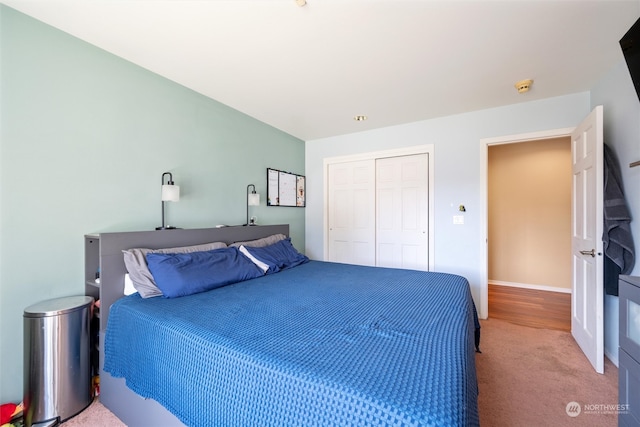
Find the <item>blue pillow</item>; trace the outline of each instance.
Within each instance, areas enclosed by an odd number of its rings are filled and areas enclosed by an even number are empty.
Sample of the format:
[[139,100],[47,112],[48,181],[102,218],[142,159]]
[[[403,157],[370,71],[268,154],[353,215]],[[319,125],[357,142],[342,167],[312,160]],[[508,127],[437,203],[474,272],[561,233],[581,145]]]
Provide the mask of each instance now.
[[238,248],[225,248],[199,252],[166,254],[160,253],[150,253],[146,255],[148,267],[158,287],[166,298],[172,298],[184,296],[206,291],[234,283],[258,277],[264,274],[255,264],[239,252]]
[[308,258],[297,251],[293,246],[290,237],[279,241],[271,245],[263,247],[245,247],[245,250],[249,252],[255,258],[264,263],[269,267],[265,274],[270,274],[308,262]]

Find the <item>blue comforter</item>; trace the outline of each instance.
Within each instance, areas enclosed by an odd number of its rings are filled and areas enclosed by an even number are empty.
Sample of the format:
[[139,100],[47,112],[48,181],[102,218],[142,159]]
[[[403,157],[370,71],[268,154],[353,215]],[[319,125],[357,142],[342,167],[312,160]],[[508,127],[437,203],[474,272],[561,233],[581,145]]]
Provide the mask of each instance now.
[[104,370],[116,377],[125,377],[128,387],[143,397],[155,399],[186,424],[193,426],[300,425],[412,425],[461,426],[478,425],[477,388],[474,353],[475,310],[466,279],[455,275],[348,265],[312,261],[292,269],[193,295],[172,299],[157,298],[143,299],[136,294],[120,299],[111,307],[105,341]]

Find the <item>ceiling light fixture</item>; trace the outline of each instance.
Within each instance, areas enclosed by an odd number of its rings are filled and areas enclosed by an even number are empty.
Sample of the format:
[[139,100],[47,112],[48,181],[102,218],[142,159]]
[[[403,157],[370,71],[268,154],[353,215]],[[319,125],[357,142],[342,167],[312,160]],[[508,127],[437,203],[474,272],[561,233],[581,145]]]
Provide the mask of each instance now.
[[517,88],[518,93],[523,93],[528,92],[530,88],[533,83],[533,80],[529,79],[518,81],[515,85],[516,90]]
[[295,0],[296,4],[300,7],[302,7],[306,5],[306,0]]
[[363,121],[367,120],[367,116],[365,115],[357,115],[352,118],[356,121]]

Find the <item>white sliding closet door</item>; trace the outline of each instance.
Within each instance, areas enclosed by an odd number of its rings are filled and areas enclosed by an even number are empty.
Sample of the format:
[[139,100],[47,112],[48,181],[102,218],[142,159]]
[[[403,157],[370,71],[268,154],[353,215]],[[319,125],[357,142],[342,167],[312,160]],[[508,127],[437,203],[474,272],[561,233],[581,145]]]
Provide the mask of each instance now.
[[363,265],[375,265],[375,160],[364,160],[351,162],[331,164],[328,171],[329,180],[328,207],[329,219],[328,247],[329,261]]
[[424,270],[429,271],[429,153],[402,155],[331,163],[327,165],[327,211],[328,219],[327,260],[332,262]]
[[427,153],[414,155],[376,159],[376,265],[381,267],[404,268],[428,271],[428,164]]

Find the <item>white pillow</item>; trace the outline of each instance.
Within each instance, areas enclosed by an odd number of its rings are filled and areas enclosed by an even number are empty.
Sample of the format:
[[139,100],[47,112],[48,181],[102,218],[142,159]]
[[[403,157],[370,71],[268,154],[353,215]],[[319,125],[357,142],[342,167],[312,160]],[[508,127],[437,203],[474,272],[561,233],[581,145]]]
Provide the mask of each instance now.
[[124,295],[126,296],[131,295],[137,292],[137,291],[134,286],[129,274],[125,274],[124,285]]

